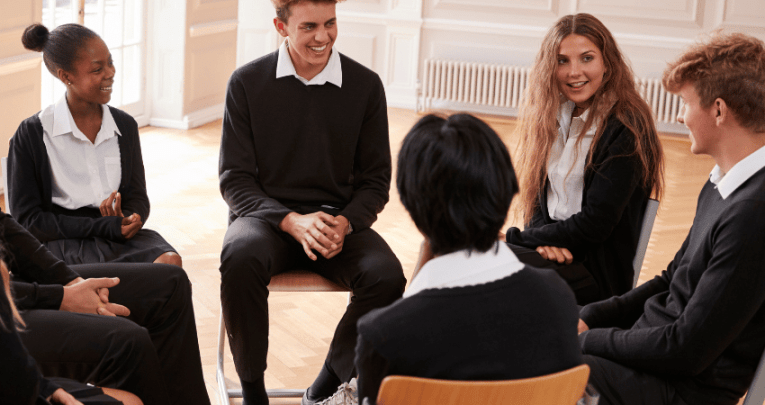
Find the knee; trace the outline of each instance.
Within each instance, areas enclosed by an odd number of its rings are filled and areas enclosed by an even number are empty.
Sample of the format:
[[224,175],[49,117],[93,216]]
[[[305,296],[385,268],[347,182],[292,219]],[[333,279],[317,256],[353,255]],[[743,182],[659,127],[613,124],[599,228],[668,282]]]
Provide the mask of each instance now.
[[388,297],[390,301],[401,297],[405,289],[406,281],[400,261],[393,255],[385,255],[371,261],[372,266],[362,266],[362,275],[359,286],[367,287],[371,287],[377,295]]
[[177,253],[173,252],[166,252],[159,256],[153,263],[168,264],[174,265],[182,268],[182,260],[181,256]]

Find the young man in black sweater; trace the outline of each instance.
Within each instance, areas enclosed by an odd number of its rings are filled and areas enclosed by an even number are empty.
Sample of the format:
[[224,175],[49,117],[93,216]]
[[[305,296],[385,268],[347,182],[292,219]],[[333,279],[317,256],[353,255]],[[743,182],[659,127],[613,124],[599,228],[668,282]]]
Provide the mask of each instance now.
[[353,363],[357,320],[369,311],[390,304],[401,296],[406,282],[400,263],[384,240],[370,227],[389,198],[391,167],[386,102],[383,86],[376,73],[332,49],[337,33],[334,0],[273,0],[277,15],[273,25],[286,40],[279,49],[234,71],[228,84],[219,166],[221,192],[230,209],[229,227],[225,236],[221,258],[221,297],[224,317],[246,404],[268,404],[264,383],[268,338],[268,284],[272,276],[294,268],[307,268],[353,290],[354,296],[338,326],[322,371],[302,400],[307,405],[333,394],[340,384],[355,375]]
[[692,153],[711,155],[717,164],[700,194],[692,228],[675,258],[661,275],[623,295],[585,306],[580,312],[580,342],[586,363],[591,367],[591,381],[602,394],[602,404],[736,404],[751,382],[765,345],[765,248],[765,72],[765,43],[743,34],[717,35],[707,43],[696,45],[669,66],[663,77],[664,87],[684,98],[684,107],[679,120],[689,127]]

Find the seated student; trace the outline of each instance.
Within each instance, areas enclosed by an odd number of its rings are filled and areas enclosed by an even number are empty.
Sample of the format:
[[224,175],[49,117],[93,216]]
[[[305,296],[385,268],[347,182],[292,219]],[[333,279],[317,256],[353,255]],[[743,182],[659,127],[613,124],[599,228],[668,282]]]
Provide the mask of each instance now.
[[137,124],[131,116],[120,110],[106,105],[110,100],[115,71],[110,52],[101,38],[88,28],[75,24],[65,24],[51,31],[39,24],[32,24],[25,31],[21,41],[28,50],[42,51],[45,65],[52,74],[66,85],[66,94],[57,102],[22,122],[11,140],[8,158],[8,181],[10,212],[57,257],[69,264],[108,262],[151,262],[181,265],[181,258],[157,232],[142,228],[149,215],[149,206]]
[[690,232],[673,260],[662,274],[624,295],[588,305],[581,310],[580,341],[586,362],[591,368],[590,382],[601,392],[601,404],[736,404],[748,389],[765,346],[765,248],[765,82],[765,43],[744,34],[717,35],[707,42],[695,45],[665,70],[663,80],[664,88],[683,97],[684,105],[679,120],[690,129],[691,153],[710,155],[717,163],[699,196],[696,214]]
[[580,305],[628,292],[633,286],[633,263],[647,201],[650,195],[661,196],[663,180],[663,153],[650,109],[638,92],[631,69],[609,30],[593,15],[582,13],[563,17],[547,32],[533,68],[528,92],[519,116],[521,193],[521,205],[526,229],[510,228],[505,239],[522,262],[538,267],[554,268],[571,286]]
[[[29,354],[21,342],[16,328],[25,326],[12,300],[9,275],[5,262],[0,258],[0,309],[0,356],[3,360],[3,364],[0,368],[0,404],[17,405],[46,404],[50,402],[55,404],[76,405],[84,403],[90,405],[106,405],[123,404],[138,405],[143,403],[136,396],[121,390],[94,387],[71,380],[58,378],[50,379],[43,378],[38,371],[34,360]],[[0,256],[2,256],[2,246],[0,246]]]
[[359,320],[355,365],[358,371],[358,399],[375,402],[382,379],[391,374],[455,380],[499,380],[532,377],[561,371],[582,364],[576,336],[577,310],[572,292],[554,271],[533,268],[523,265],[504,243],[498,243],[497,236],[505,221],[517,184],[510,158],[505,146],[493,130],[480,120],[466,114],[458,114],[445,119],[432,115],[425,116],[413,127],[404,140],[398,159],[397,185],[402,201],[435,257],[426,262],[415,276],[403,298],[384,308],[373,310]]
[[186,404],[210,405],[203,378],[189,281],[183,269],[174,265],[145,263],[111,263],[68,266],[54,256],[10,216],[0,211],[0,238],[4,239],[8,266],[12,275],[11,286],[26,327],[19,335],[28,352],[36,361],[43,375],[64,377],[101,386],[118,388],[134,393],[147,405]]

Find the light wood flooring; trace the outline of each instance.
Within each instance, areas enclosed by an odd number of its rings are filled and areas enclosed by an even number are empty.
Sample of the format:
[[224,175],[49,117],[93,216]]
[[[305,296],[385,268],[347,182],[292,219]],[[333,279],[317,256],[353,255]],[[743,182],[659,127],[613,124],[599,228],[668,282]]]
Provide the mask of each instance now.
[[[148,127],[141,129],[141,139],[152,211],[146,226],[159,232],[179,251],[194,287],[194,302],[205,380],[213,404],[217,403],[215,369],[219,310],[219,255],[227,221],[227,207],[219,193],[217,171],[221,121],[217,121],[188,131]],[[322,364],[335,327],[343,312],[347,297],[346,293],[279,293],[270,296],[271,329],[266,382],[268,388],[305,388],[310,385]],[[689,150],[689,142],[684,137],[662,136],[667,161],[666,194],[660,207],[640,278],[641,283],[663,270],[681,244],[692,222],[698,193],[714,163],[709,157],[693,156]],[[421,238],[400,202],[393,184],[390,201],[373,227],[385,238],[401,261],[409,279],[416,259]],[[403,137],[420,116],[410,110],[389,109],[391,143],[394,164]],[[516,142],[512,135],[515,124],[513,119],[484,117],[512,150]],[[226,373],[234,381],[238,381],[230,355],[227,350]],[[299,403],[299,400],[280,400],[271,403]]]

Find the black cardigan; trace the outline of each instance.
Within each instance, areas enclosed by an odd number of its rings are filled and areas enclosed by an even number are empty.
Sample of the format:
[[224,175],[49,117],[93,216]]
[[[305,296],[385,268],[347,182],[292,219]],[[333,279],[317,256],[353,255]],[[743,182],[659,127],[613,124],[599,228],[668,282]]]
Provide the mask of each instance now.
[[696,214],[690,232],[673,260],[662,274],[621,296],[585,306],[579,314],[591,330],[579,335],[583,353],[599,356],[627,366],[666,378],[687,404],[736,404],[751,382],[765,345],[765,228],[765,169],[761,169],[724,200],[711,182],[707,181],[699,196]]
[[[46,147],[43,140],[43,129],[38,113],[22,122],[11,139],[8,157],[8,182],[10,210],[20,223],[42,242],[61,239],[93,237],[95,236],[114,241],[126,241],[121,232],[121,217],[102,217],[98,208],[89,208],[85,207],[75,210],[66,209],[52,203],[52,172]],[[130,114],[109,106],[112,115],[121,135],[117,136],[121,158],[121,182],[118,190],[122,198],[122,211],[126,217],[136,212],[145,224],[149,216],[150,207],[147,191],[137,124]]]
[[284,217],[293,210],[302,213],[317,211],[324,206],[338,207],[330,213],[345,216],[356,231],[370,227],[388,200],[391,175],[391,163],[386,102],[383,86],[377,74],[340,53],[343,81],[341,89],[332,84],[307,86],[292,75],[276,79],[277,51],[238,68],[232,75],[228,85],[222,131],[219,168],[221,193],[230,209],[230,222],[239,217],[252,217],[262,219],[276,228]]
[[534,377],[561,371],[582,364],[582,357],[578,344],[576,328],[578,320],[577,309],[573,294],[564,281],[552,270],[538,269],[527,266],[518,272],[502,279],[480,285],[438,289],[426,289],[410,297],[399,300],[387,307],[373,310],[359,320],[355,363],[358,374],[359,402],[366,396],[374,403],[382,380],[388,375],[401,375],[454,380],[502,380]]
[[581,211],[562,221],[551,219],[547,209],[547,185],[540,190],[536,213],[526,225],[523,232],[514,227],[507,230],[507,242],[534,249],[539,246],[555,246],[570,249],[576,261],[581,261],[594,277],[604,298],[624,293],[632,288],[634,271],[632,265],[635,254],[643,217],[650,191],[641,186],[642,172],[639,157],[635,152],[634,137],[625,125],[612,116],[608,119],[604,131],[593,152],[593,165],[584,173],[584,185]]

